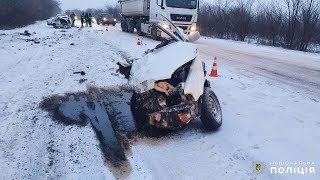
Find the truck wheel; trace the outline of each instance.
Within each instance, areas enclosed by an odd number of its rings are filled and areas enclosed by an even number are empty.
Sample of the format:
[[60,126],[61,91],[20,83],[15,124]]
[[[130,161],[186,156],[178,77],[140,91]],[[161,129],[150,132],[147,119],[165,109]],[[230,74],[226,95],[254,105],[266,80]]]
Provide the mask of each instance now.
[[134,31],[134,22],[131,20],[129,20],[127,24],[128,28],[128,32],[130,33],[133,33]]
[[202,97],[201,116],[200,118],[206,129],[211,130],[211,131],[216,130],[220,128],[222,124],[222,113],[220,104],[217,97],[213,91],[212,92],[211,88],[205,87],[204,89],[204,93]]
[[146,126],[147,125],[146,118],[145,114],[143,112],[138,106],[137,101],[137,97],[136,93],[133,93],[130,104],[132,115],[135,122],[136,129],[139,131],[143,130]]
[[154,40],[158,40],[157,29],[157,27],[156,26],[152,26],[151,31],[151,38]]
[[127,29],[127,25],[126,21],[122,20],[124,21],[121,21],[121,28],[123,32],[124,32],[128,31],[125,29]]
[[144,34],[141,30],[141,22],[138,22],[136,25],[137,34],[140,36],[145,36],[145,32]]

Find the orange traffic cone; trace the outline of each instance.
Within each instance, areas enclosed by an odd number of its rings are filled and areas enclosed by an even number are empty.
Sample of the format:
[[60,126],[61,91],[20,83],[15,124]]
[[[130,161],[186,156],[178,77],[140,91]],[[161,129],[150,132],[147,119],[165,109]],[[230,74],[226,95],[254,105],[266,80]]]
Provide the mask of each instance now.
[[212,77],[218,77],[217,63],[217,59],[215,56],[214,61],[214,62],[212,70],[209,76]]
[[137,45],[140,46],[141,44],[140,37],[138,37]]

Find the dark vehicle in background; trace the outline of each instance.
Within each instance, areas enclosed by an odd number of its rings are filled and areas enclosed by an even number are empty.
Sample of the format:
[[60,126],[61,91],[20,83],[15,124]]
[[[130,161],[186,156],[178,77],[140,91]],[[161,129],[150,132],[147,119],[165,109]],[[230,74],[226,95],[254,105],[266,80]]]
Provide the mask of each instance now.
[[115,26],[117,22],[117,19],[112,17],[111,15],[105,14],[101,14],[97,16],[97,24],[107,25],[111,25]]

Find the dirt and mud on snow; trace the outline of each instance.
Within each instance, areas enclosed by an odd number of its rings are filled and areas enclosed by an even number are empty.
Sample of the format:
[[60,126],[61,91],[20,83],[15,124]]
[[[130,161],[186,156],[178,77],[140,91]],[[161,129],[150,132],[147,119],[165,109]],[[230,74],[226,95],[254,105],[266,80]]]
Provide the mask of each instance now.
[[100,143],[100,148],[107,165],[110,169],[115,177],[122,179],[130,175],[132,168],[127,159],[126,154],[131,154],[130,149],[130,145],[140,137],[148,137],[155,138],[170,134],[165,131],[161,131],[150,134],[150,132],[141,132],[138,134],[135,130],[134,120],[133,120],[129,104],[132,93],[128,87],[124,86],[109,88],[98,88],[94,86],[89,86],[86,92],[68,93],[61,95],[55,95],[45,98],[40,104],[40,108],[48,112],[54,121],[61,123],[67,126],[74,126],[83,127],[89,125],[93,128]]
[[129,90],[124,87],[105,89],[99,89],[91,85],[86,92],[70,93],[61,96],[59,95],[54,95],[43,100],[40,105],[41,108],[49,112],[53,119],[68,126],[76,125],[81,127],[90,124],[95,131],[96,135],[100,142],[100,148],[108,166],[112,171],[115,177],[119,178],[125,176],[126,178],[132,169],[128,162],[125,154],[128,153],[130,140],[133,137],[134,127],[129,106],[126,102],[130,98],[131,94]]

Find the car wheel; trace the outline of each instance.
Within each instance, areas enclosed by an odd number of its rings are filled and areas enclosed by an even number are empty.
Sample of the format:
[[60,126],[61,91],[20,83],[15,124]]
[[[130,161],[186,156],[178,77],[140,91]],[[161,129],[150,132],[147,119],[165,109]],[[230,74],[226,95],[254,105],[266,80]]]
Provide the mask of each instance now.
[[216,95],[215,94],[211,89],[212,88],[205,87],[204,89],[204,93],[202,97],[201,116],[200,118],[206,129],[211,130],[211,131],[216,130],[220,128],[222,124],[222,112],[220,104]]
[[115,24],[114,22],[113,26],[117,25]]

